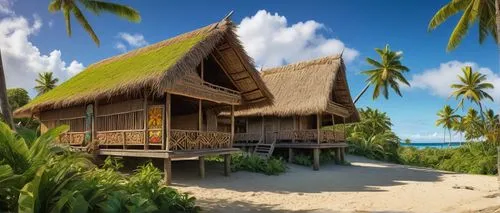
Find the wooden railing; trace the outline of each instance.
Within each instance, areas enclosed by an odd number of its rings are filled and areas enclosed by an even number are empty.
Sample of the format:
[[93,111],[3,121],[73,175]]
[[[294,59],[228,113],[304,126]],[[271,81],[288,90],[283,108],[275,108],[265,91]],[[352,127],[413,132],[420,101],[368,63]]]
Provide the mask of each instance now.
[[66,132],[68,133],[64,133],[59,136],[59,143],[64,144],[75,146],[79,146],[83,145],[85,138],[85,132]]
[[96,137],[97,141],[99,145],[124,145],[122,146],[131,145],[144,145],[144,139],[145,141],[144,133],[145,131],[141,129],[137,130],[124,130],[102,131],[98,131]]
[[241,92],[227,88],[217,85],[201,80],[201,79],[189,76],[187,76],[183,78],[183,80],[184,82],[192,85],[204,86],[214,90],[215,91],[217,91],[227,93],[234,95],[240,96],[241,94]]
[[[312,129],[308,130],[288,130],[273,132],[266,132],[265,142],[272,141],[275,137],[278,142],[305,143],[318,142],[318,130]],[[345,136],[343,131],[320,130],[319,139],[320,143],[326,143],[345,142]],[[258,142],[261,137],[261,133],[235,133],[235,143],[249,143]]]
[[209,149],[228,148],[232,148],[231,134],[222,132],[210,131],[179,130],[171,130],[170,141],[168,145],[169,150],[190,150]]
[[260,133],[236,133],[235,136],[234,140],[235,142],[244,143],[258,143],[260,140],[262,136],[262,134]]

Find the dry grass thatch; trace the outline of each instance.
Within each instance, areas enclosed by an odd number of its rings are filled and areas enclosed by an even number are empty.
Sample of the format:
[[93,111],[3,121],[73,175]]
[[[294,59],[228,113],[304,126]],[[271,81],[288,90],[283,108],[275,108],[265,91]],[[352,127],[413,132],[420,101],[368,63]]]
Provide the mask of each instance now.
[[224,39],[238,42],[232,44],[236,52],[247,60],[242,62],[247,67],[252,67],[246,70],[252,75],[257,77],[254,82],[264,95],[271,99],[272,97],[254,69],[253,63],[241,46],[234,32],[235,27],[230,20],[224,20],[219,23],[215,23],[188,33],[182,34],[173,38],[142,48],[95,63],[77,75],[47,93],[37,97],[32,101],[14,112],[15,117],[29,116],[36,112],[92,102],[96,100],[122,95],[141,94],[144,87],[156,95],[163,95],[165,91],[174,81],[195,70],[196,66],[216,48],[217,44]]
[[332,101],[348,109],[349,113],[348,122],[354,122],[359,120],[359,115],[354,105],[351,97],[346,79],[345,66],[341,57],[337,56],[331,56],[314,60],[292,64],[265,70],[260,75],[268,88],[274,96],[274,103],[268,106],[243,108],[239,109],[236,113],[237,116],[278,116],[307,115],[327,112],[328,106]]

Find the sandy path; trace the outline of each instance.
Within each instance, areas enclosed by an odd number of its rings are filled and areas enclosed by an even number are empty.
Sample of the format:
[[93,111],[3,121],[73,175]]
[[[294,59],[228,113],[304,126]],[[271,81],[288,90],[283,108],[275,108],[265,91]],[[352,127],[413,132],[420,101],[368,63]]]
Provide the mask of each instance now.
[[[355,211],[410,212],[457,212],[472,211],[500,205],[500,198],[486,198],[486,196],[498,193],[497,177],[491,176],[458,174],[386,163],[375,161],[349,155],[347,159],[353,166],[323,165],[320,171],[313,171],[309,168],[289,164],[290,169],[288,173],[278,176],[268,176],[260,174],[244,172],[233,173],[230,177],[221,176],[222,168],[217,164],[207,164],[207,177],[203,180],[197,179],[196,162],[174,162],[174,186],[181,191],[191,193],[198,198],[198,202],[207,212],[351,212]],[[472,186],[475,190],[459,189],[453,189],[457,186]]]

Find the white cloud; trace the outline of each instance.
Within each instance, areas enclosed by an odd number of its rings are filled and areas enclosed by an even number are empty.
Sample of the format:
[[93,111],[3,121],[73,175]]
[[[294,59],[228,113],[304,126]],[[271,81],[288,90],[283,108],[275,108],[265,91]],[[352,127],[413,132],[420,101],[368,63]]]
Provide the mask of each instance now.
[[30,42],[29,37],[35,35],[39,32],[42,26],[42,21],[38,16],[34,16],[34,20],[31,24],[25,17],[19,16],[10,16],[0,20],[0,48],[2,51],[3,64],[6,75],[7,87],[21,87],[26,88],[29,92],[35,85],[35,79],[38,72],[53,72],[55,76],[59,78],[61,82],[82,70],[85,66],[77,61],[72,61],[69,66],[61,59],[61,50],[54,50],[47,54],[41,53],[37,46]]
[[120,50],[121,52],[125,52],[127,51],[127,47],[121,42],[117,42],[114,47],[116,49]]
[[49,28],[52,28],[54,24],[53,20],[50,20],[48,23]]
[[74,75],[78,73],[84,69],[85,69],[85,66],[81,63],[75,60],[74,59],[66,69],[71,75]]
[[13,10],[12,11],[13,1],[11,0],[0,0],[0,15],[2,14],[7,15],[11,15],[15,14]]
[[360,53],[356,50],[348,47],[340,40],[332,38],[326,38],[320,31],[326,29],[324,25],[313,20],[309,20],[305,22],[299,22],[289,26],[286,17],[276,14],[272,14],[264,10],[260,10],[253,17],[245,17],[240,24],[237,32],[248,54],[253,58],[258,66],[271,67],[303,60],[307,60],[330,55],[338,54],[344,49],[343,57],[346,62],[352,62]]
[[[149,44],[145,39],[143,35],[138,33],[134,34],[127,33],[125,32],[120,32],[122,33],[118,33],[117,38],[121,41],[116,42],[115,47],[117,49],[123,52],[125,52],[129,49],[132,49],[145,46]],[[128,43],[129,48],[124,44],[124,41],[127,45]]]
[[458,83],[458,75],[462,75],[461,69],[466,66],[471,66],[473,70],[485,74],[487,78],[487,82],[489,82],[496,86],[495,89],[487,91],[496,101],[500,101],[500,75],[494,73],[491,69],[484,67],[480,67],[477,63],[471,62],[450,61],[445,63],[441,63],[439,67],[425,70],[422,73],[413,75],[410,83],[413,89],[420,89],[427,90],[433,95],[444,97],[449,97],[453,91],[450,86],[455,83]]

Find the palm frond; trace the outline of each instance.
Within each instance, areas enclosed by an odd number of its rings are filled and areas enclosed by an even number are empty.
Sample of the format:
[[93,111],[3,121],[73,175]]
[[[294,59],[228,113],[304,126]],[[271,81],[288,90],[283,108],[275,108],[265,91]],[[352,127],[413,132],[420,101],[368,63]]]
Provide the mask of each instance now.
[[90,25],[87,20],[82,13],[79,8],[75,6],[72,11],[74,15],[77,20],[82,26],[86,32],[90,35],[92,39],[96,44],[98,46],[100,46],[100,41],[99,39]]
[[97,14],[99,14],[102,12],[108,12],[116,15],[121,18],[134,22],[139,22],[141,21],[141,17],[138,11],[128,6],[123,5],[109,2],[90,0],[80,0],[81,3],[88,9],[93,12]]
[[473,4],[470,4],[465,10],[462,16],[450,36],[449,41],[447,47],[447,51],[450,51],[454,49],[459,45],[463,38],[467,33],[469,28],[470,23],[474,22],[476,18],[473,14],[472,12],[473,8]]
[[434,29],[445,21],[445,20],[461,11],[466,4],[468,0],[461,0],[459,1],[452,1],[449,3],[445,5],[439,10],[436,13],[430,21],[428,27],[429,31]]

